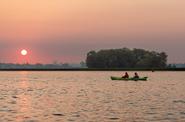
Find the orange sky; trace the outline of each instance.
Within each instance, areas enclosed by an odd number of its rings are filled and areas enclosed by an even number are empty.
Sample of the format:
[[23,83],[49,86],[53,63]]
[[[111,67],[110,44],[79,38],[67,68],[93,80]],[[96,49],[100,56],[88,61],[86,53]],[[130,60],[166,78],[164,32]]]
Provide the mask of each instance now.
[[185,45],[185,34],[184,36],[185,28],[185,1],[181,0],[100,0],[93,0],[91,1],[83,0],[11,0],[13,1],[6,0],[0,0],[0,50],[1,62],[19,62],[20,57],[14,52],[16,52],[23,48],[29,49],[32,55],[29,61],[31,63],[41,62],[46,63],[56,60],[63,62],[68,62],[73,61],[77,62],[84,60],[86,52],[92,49],[129,47],[132,48],[143,48],[160,51],[166,51],[169,55],[169,62],[185,62],[185,58],[178,55],[180,52],[185,51],[184,47],[181,45]]

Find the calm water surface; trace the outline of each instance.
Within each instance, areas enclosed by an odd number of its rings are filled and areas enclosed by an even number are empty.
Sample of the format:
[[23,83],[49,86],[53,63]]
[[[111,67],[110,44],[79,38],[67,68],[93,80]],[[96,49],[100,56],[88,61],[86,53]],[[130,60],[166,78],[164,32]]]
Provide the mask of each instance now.
[[[163,122],[185,122],[185,72],[139,72],[140,75],[149,77],[149,81],[111,81],[109,76],[120,76],[123,72],[0,72],[0,122],[73,122],[146,122],[150,121]],[[129,72],[129,74],[133,74],[135,72]]]

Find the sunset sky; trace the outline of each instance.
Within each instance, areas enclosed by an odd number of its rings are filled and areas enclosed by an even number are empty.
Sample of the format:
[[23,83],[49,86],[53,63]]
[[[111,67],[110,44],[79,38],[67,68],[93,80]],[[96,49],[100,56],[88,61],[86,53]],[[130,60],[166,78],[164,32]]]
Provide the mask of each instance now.
[[[23,62],[36,63],[52,63],[53,61],[77,63],[85,59],[87,51],[111,48],[120,48],[124,47],[133,48],[141,48],[158,51],[165,51],[169,56],[169,63],[185,63],[185,54],[184,56],[185,48],[185,0],[10,0],[0,0],[0,62],[23,63]],[[28,56],[21,56],[20,51],[25,48],[28,52]]]

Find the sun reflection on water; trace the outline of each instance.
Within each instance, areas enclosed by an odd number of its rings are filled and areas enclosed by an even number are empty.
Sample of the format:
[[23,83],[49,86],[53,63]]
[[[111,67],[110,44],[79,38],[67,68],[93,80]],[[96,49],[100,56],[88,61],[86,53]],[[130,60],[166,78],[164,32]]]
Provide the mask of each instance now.
[[19,114],[16,118],[16,121],[18,122],[23,121],[28,118],[30,118],[31,112],[31,97],[29,93],[28,94],[28,90],[30,86],[28,78],[28,72],[20,72],[21,77],[20,78],[19,86],[18,86],[21,91],[22,91],[21,94],[18,95],[18,99],[19,98],[17,102],[17,109],[19,110],[17,110]]

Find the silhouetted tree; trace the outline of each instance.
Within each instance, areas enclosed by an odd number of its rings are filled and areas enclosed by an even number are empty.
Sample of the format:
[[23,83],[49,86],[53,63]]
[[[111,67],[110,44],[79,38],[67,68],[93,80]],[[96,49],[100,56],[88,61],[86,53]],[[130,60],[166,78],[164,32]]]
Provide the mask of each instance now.
[[127,48],[124,48],[120,49],[115,49],[101,50],[97,52],[95,51],[91,51],[88,53],[87,54],[86,63],[89,68],[162,68],[166,67],[167,60],[167,56],[165,52],[160,53],[153,51],[149,51],[142,49],[134,49],[132,50]]

